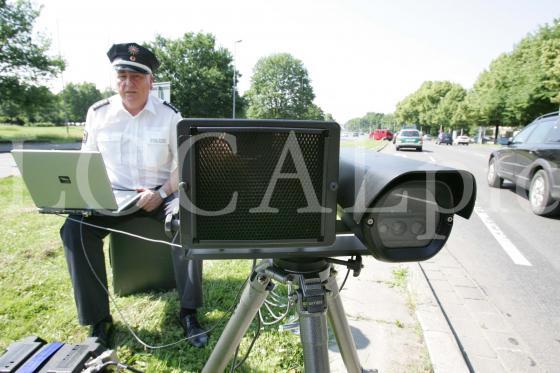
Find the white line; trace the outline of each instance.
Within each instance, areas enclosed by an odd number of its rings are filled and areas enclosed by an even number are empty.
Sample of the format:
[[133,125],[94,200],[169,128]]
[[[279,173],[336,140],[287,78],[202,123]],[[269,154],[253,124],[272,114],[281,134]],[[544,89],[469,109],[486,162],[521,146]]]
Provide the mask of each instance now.
[[430,159],[432,163],[436,163],[436,161],[434,157],[432,156],[430,156]]
[[503,249],[509,256],[515,264],[527,266],[532,266],[532,265],[506,236],[504,233],[482,208],[475,206],[475,212],[490,232],[498,242]]

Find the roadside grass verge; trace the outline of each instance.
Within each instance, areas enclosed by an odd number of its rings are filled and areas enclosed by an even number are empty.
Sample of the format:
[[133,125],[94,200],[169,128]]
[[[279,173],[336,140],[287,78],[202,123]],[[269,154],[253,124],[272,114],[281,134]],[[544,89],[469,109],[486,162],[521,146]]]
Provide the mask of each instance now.
[[12,125],[8,125],[0,124],[0,142],[21,142],[26,141],[49,142],[57,143],[76,142],[81,141],[83,134],[83,127],[69,126],[35,127],[31,127]]
[[[13,342],[31,335],[36,335],[50,342],[81,343],[87,336],[88,329],[78,324],[69,276],[58,231],[63,222],[61,217],[37,213],[20,177],[7,177],[0,180],[0,286],[0,353]],[[197,372],[201,370],[218,339],[230,315],[227,311],[235,304],[235,296],[249,273],[252,262],[248,260],[204,261],[204,307],[199,310],[200,319],[207,328],[221,322],[211,333],[209,346],[198,350],[185,341],[167,349],[145,350],[129,333],[123,321],[111,304],[112,313],[116,323],[113,344],[121,361],[146,372]],[[148,344],[159,345],[171,343],[184,337],[178,321],[179,302],[175,291],[142,293],[116,298],[116,302],[134,331]],[[246,372],[303,372],[303,359],[299,336],[277,331],[278,324],[263,329],[248,359],[239,371]],[[254,322],[241,343],[240,357],[245,353],[256,330]],[[111,272],[106,251],[107,266],[111,283]]]
[[340,146],[343,147],[357,147],[369,149],[376,150],[383,146],[388,141],[378,140],[374,140],[367,138],[358,138],[360,139],[352,140],[347,140],[341,139]]

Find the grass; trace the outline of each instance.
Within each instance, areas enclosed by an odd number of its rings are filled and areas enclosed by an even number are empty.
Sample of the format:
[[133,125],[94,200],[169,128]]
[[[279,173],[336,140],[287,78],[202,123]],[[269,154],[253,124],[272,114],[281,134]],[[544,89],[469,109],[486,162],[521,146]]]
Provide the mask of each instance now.
[[33,141],[58,143],[75,142],[81,141],[83,133],[83,127],[70,126],[34,127],[29,127],[13,125],[6,125],[0,124],[0,142],[12,142]]
[[406,289],[408,274],[408,269],[403,267],[398,267],[400,268],[393,269],[392,272],[393,278],[391,282],[390,281],[390,286],[401,288],[399,289],[404,290]]
[[[68,272],[58,232],[63,220],[59,216],[38,214],[20,177],[7,177],[0,180],[0,269],[0,352],[10,344],[27,336],[36,335],[50,342],[81,343],[87,336],[87,328],[78,324]],[[211,332],[210,345],[203,349],[196,349],[185,342],[169,348],[156,350],[146,350],[132,338],[122,320],[111,305],[116,322],[114,341],[120,361],[147,372],[200,372],[220,335],[225,323],[220,324]],[[147,343],[157,345],[171,343],[183,337],[177,318],[179,307],[176,291],[143,293],[124,297],[116,297],[117,304],[135,332]],[[235,296],[250,271],[251,262],[246,260],[204,261],[204,293],[205,305],[199,312],[201,320],[205,326],[211,327],[223,319],[227,321],[229,317],[228,310],[235,302]],[[303,372],[303,358],[301,345],[297,334],[277,332],[277,326],[264,327],[249,357],[240,370],[244,372]],[[240,355],[245,353],[256,330],[253,324],[241,343]]]
[[379,140],[371,140],[368,138],[359,138],[355,140],[349,140],[341,139],[340,147],[356,147],[369,149],[376,150],[383,146],[387,143],[387,141]]

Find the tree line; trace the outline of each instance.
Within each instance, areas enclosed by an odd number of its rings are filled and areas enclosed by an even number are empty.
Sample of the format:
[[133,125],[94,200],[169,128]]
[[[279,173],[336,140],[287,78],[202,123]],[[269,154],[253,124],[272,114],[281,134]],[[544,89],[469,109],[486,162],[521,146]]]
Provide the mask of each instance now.
[[489,67],[480,73],[472,88],[467,90],[457,83],[446,81],[426,81],[419,88],[399,102],[393,114],[369,113],[365,117],[349,120],[347,129],[364,131],[370,128],[389,128],[405,126],[415,126],[427,133],[435,134],[441,131],[463,130],[465,133],[474,134],[479,127],[494,126],[496,137],[500,126],[520,127],[529,123],[536,117],[559,109],[560,101],[560,19],[556,19],[549,25],[541,26],[535,33],[531,33],[521,40],[510,53],[503,53],[490,63]]
[[[470,90],[450,81],[427,81],[399,102],[394,113],[367,113],[364,117],[351,119],[344,125],[347,130],[365,132],[377,128],[397,129],[404,126],[415,126],[427,133],[435,134],[440,131],[462,130],[471,134],[480,126],[500,126],[523,126],[539,115],[557,110],[560,103],[560,18],[523,38],[510,53],[504,53],[491,62],[488,68],[482,71]],[[17,124],[47,122],[58,124],[84,121],[87,109],[92,103],[115,93],[108,89],[102,92],[91,83],[68,83],[61,92],[54,94],[44,84],[64,71],[65,65],[61,58],[48,56],[49,42],[47,37],[33,38],[32,26],[39,13],[28,0],[0,1],[0,122]],[[173,40],[159,35],[143,44],[152,49],[161,61],[161,67],[156,73],[156,81],[171,81],[171,101],[185,117],[231,117],[233,113],[232,102],[233,88],[240,75],[234,70],[233,57],[229,50],[217,46],[213,35],[206,33],[187,33]],[[302,61],[286,53],[262,57],[254,67],[249,90],[242,97],[236,92],[236,116],[251,118],[278,118],[328,120],[335,119],[314,103],[315,95],[308,73]]]
[[[32,26],[39,13],[28,0],[12,2],[0,0],[0,90],[2,97],[0,104],[0,122],[22,124],[83,122],[89,106],[99,100],[115,93],[108,89],[101,93],[92,83],[71,83],[66,85],[61,92],[54,94],[44,84],[64,71],[65,65],[61,58],[48,56],[49,38],[33,38]],[[217,46],[213,35],[206,33],[186,33],[181,37],[173,40],[159,35],[143,44],[153,51],[162,64],[155,74],[156,81],[166,81],[171,83],[171,101],[181,112],[184,117],[232,117],[233,79],[238,80],[240,76],[238,71],[234,71],[233,56],[227,49]],[[254,68],[250,89],[241,97],[236,91],[236,116],[255,118],[288,118],[295,119],[332,120],[332,116],[313,103],[315,96],[308,73],[302,61],[285,53],[260,58]]]

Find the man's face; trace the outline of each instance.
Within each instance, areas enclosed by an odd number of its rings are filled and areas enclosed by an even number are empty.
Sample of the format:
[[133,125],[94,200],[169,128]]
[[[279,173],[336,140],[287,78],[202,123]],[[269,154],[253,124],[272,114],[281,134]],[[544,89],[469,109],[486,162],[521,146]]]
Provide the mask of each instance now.
[[126,71],[119,71],[117,74],[117,82],[119,95],[121,96],[124,106],[131,114],[135,115],[142,110],[146,103],[151,89],[153,80],[152,75]]

